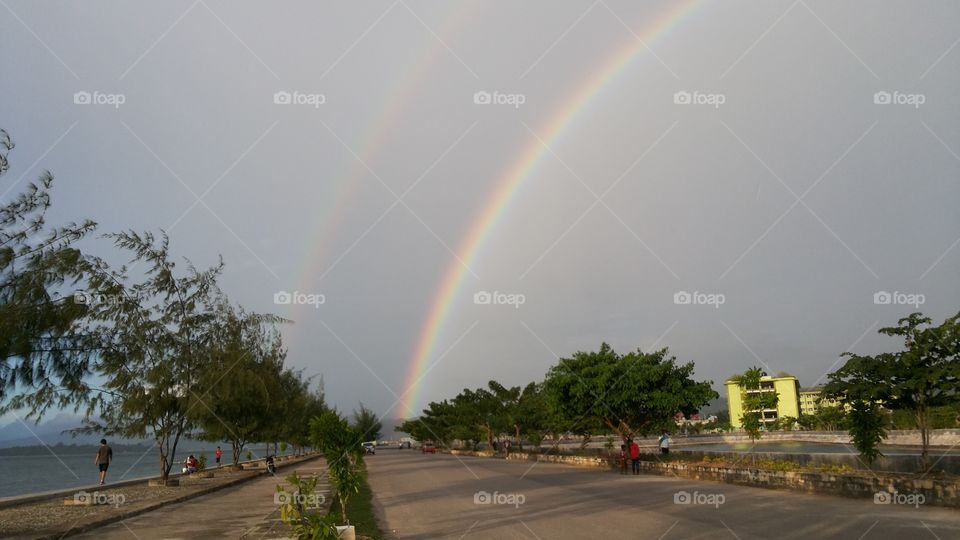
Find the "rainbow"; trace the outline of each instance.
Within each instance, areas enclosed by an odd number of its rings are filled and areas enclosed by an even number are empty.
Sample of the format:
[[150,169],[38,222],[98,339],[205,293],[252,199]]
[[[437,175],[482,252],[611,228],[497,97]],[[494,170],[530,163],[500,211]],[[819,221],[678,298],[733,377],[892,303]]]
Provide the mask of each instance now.
[[[352,148],[361,158],[366,159],[378,153],[387,141],[399,131],[402,113],[409,102],[417,98],[423,78],[431,66],[448,53],[442,44],[428,36],[422,49],[411,57],[415,60],[403,71],[404,76],[386,90],[379,107],[370,111],[363,129],[359,131],[362,135],[356,148]],[[323,288],[317,284],[318,276],[330,271],[336,259],[328,259],[331,243],[339,229],[339,225],[347,215],[363,178],[371,174],[365,166],[353,156],[349,156],[348,164],[334,182],[335,190],[333,197],[326,198],[327,202],[316,214],[324,217],[322,226],[316,236],[309,244],[313,248],[304,252],[305,259],[293,267],[301,269],[295,282],[301,286],[299,290],[317,292]],[[468,22],[473,12],[471,6],[455,6],[437,31],[442,35],[455,33]],[[298,315],[309,313],[313,308],[306,306],[291,305],[288,313],[295,321]]]
[[524,183],[535,171],[544,156],[548,154],[547,148],[563,136],[584,110],[637,59],[643,56],[649,46],[673,29],[706,0],[689,0],[664,13],[644,31],[642,41],[632,37],[625,46],[605,63],[566,101],[566,105],[555,113],[545,129],[540,130],[540,139],[535,138],[512,163],[498,181],[494,192],[470,226],[457,251],[459,258],[451,262],[436,293],[418,338],[402,394],[403,415],[414,416],[419,403],[424,379],[437,360],[431,364],[444,329],[444,324],[457,300],[470,271],[490,234]]

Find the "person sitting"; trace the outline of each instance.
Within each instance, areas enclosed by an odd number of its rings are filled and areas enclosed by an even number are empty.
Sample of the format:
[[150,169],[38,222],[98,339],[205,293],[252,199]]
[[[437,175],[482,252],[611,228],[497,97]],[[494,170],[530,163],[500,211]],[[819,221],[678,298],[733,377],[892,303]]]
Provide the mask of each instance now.
[[268,455],[265,460],[266,465],[268,472],[273,473],[276,471],[276,467],[274,461],[274,459],[272,455]]
[[185,466],[183,472],[187,474],[192,474],[198,471],[199,464],[198,460],[191,454],[185,461]]

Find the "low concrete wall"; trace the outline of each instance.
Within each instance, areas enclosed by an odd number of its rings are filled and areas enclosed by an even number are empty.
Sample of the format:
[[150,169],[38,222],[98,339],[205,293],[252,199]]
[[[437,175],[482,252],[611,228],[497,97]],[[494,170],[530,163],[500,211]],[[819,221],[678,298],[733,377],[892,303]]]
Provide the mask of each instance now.
[[[674,448],[674,453],[680,453],[691,460],[707,457],[719,457],[731,462],[747,462],[755,456],[758,460],[778,460],[794,462],[803,465],[845,465],[855,469],[867,469],[866,465],[854,450],[849,453],[811,453],[807,454],[752,452],[748,454],[740,452],[717,452],[685,450],[681,447]],[[917,473],[922,472],[919,455],[887,455],[877,459],[872,465],[871,470],[895,473]],[[960,456],[956,455],[941,456],[932,454],[929,461],[934,464],[934,469],[953,474],[960,475]]]
[[[850,435],[845,431],[775,431],[764,433],[761,441],[792,441],[818,443],[851,444]],[[679,447],[690,444],[732,443],[751,442],[749,436],[744,432],[709,434],[674,435],[671,440],[672,447]],[[920,433],[916,430],[888,430],[888,437],[883,444],[898,446],[921,446]],[[960,447],[960,429],[939,429],[931,431],[930,447]],[[637,442],[644,447],[656,447],[657,436],[636,438]],[[591,449],[603,448],[607,437],[594,437],[587,447]],[[579,449],[580,443],[572,440],[561,443],[561,449]],[[544,449],[553,447],[549,441],[545,441],[542,446]],[[615,438],[614,443],[619,447],[620,441]]]
[[[761,441],[794,441],[820,443],[851,444],[851,439],[847,431],[787,431],[781,432],[773,431],[764,433]],[[686,444],[697,444],[751,442],[750,437],[745,433],[731,433],[727,434],[695,435],[687,437],[676,436],[671,440],[675,446],[682,446]],[[920,432],[916,430],[891,430],[883,443],[884,445],[905,446],[921,446]],[[930,431],[930,445],[936,447],[947,447],[960,446],[960,429],[940,429]]]
[[[711,481],[769,489],[783,489],[813,493],[873,499],[880,502],[895,500],[902,505],[904,501],[916,501],[917,503],[960,508],[960,483],[954,480],[937,479],[928,477],[864,471],[858,474],[839,474],[815,472],[794,472],[772,471],[739,467],[712,466],[692,463],[655,461],[650,454],[645,454],[641,463],[641,471],[652,474],[667,475],[703,481]],[[535,461],[605,469],[617,468],[615,460],[607,455],[534,454],[522,452],[513,452],[507,456],[496,456],[507,459]],[[451,450],[451,454],[493,458],[493,453],[458,450]],[[783,454],[771,454],[770,459],[783,459]]]
[[813,472],[788,472],[701,465],[678,462],[663,462],[641,461],[641,471],[654,474],[675,476],[703,481],[713,481],[753,487],[773,489],[786,489],[818,494],[827,494],[863,498],[873,498],[877,503],[924,504],[959,508],[960,504],[960,485],[955,481],[919,477],[915,478],[884,474],[878,475],[843,475]]

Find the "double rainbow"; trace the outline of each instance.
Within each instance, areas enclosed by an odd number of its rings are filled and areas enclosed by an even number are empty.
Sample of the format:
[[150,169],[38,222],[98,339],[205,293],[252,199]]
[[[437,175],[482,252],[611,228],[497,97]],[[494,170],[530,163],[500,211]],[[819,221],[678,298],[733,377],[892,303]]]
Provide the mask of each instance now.
[[458,249],[459,259],[454,258],[445,273],[418,338],[404,386],[402,415],[413,416],[420,401],[424,381],[429,370],[451,309],[457,303],[468,275],[491,232],[527,179],[533,174],[551,146],[562,137],[594,100],[638,59],[644,56],[650,46],[665,35],[702,4],[705,0],[688,0],[665,12],[644,31],[641,39],[630,38],[627,44],[579,87],[563,108],[555,113],[545,129],[539,130],[543,143],[535,137],[498,180],[496,189],[472,223]]

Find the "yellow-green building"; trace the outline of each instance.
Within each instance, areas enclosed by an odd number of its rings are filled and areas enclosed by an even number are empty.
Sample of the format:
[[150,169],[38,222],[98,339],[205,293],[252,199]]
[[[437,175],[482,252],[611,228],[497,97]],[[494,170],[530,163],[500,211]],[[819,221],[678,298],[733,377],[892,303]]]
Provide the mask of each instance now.
[[[840,406],[839,402],[835,400],[822,398],[823,386],[800,388],[800,397],[801,413],[805,415],[815,415],[821,407],[825,407]],[[844,408],[849,409],[849,405]]]
[[[763,418],[765,423],[772,423],[778,419],[786,417],[799,418],[801,413],[800,385],[797,378],[788,374],[780,374],[776,376],[763,375],[760,380],[760,388],[748,392],[775,392],[779,395],[776,409],[767,409],[763,411]],[[728,405],[731,426],[735,429],[741,429],[740,419],[744,412],[742,405],[742,394],[740,385],[734,381],[728,380],[725,384],[727,392]]]

